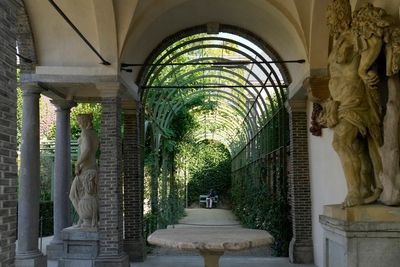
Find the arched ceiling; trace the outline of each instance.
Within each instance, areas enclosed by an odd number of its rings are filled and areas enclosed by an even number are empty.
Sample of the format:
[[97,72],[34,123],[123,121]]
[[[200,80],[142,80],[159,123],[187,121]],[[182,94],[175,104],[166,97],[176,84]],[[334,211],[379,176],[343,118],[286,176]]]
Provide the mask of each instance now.
[[[325,68],[328,49],[328,41],[325,24],[320,22],[327,0],[211,0],[147,0],[143,1],[133,0],[54,0],[82,33],[111,65],[107,66],[99,65],[100,61],[53,8],[47,0],[23,0],[31,23],[37,58],[36,75],[29,78],[47,85],[51,89],[67,97],[78,97],[99,96],[104,91],[111,90],[103,88],[104,83],[123,80],[122,87],[127,87],[129,94],[137,96],[137,88],[135,84],[138,73],[125,74],[120,72],[120,63],[142,63],[162,40],[171,35],[184,29],[209,23],[217,23],[235,26],[253,33],[270,45],[282,59],[295,59],[304,58],[308,62],[300,68],[287,66],[294,85],[301,83],[311,70]],[[116,85],[115,90],[120,89]]]
[[[294,96],[308,75],[326,75],[329,36],[325,21],[325,13],[328,0],[154,0],[53,0],[95,48],[112,65],[108,66],[101,65],[99,59],[87,46],[56,11],[48,0],[23,0],[27,13],[33,37],[35,53],[26,53],[31,55],[36,54],[36,71],[30,76],[22,79],[27,82],[39,82],[47,89],[54,92],[53,97],[85,99],[103,96],[113,91],[126,90],[125,96],[138,97],[136,81],[138,73],[134,72],[129,74],[120,72],[120,63],[143,63],[152,51],[167,37],[184,29],[209,23],[216,23],[235,26],[253,33],[270,45],[282,59],[304,58],[307,62],[301,68],[288,66],[288,70],[292,79],[292,83],[289,89],[289,97]],[[398,20],[398,0],[350,0],[353,10],[368,2],[384,9]]]

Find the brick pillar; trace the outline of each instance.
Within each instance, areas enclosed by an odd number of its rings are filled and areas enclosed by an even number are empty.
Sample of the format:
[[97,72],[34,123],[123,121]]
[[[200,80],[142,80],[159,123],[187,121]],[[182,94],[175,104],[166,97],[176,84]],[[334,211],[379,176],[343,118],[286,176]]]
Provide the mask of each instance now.
[[16,222],[17,190],[17,170],[16,159],[17,155],[16,130],[16,68],[15,52],[16,34],[15,30],[16,22],[16,2],[12,0],[7,1],[2,1],[0,8],[0,62],[2,70],[0,74],[0,164],[0,258],[0,266],[14,266],[15,250]]
[[124,171],[124,227],[125,231],[124,242],[124,247],[125,251],[129,256],[130,261],[139,262],[144,261],[146,256],[145,247],[145,243],[143,237],[143,181],[140,176],[140,156],[139,131],[140,131],[136,109],[133,108],[124,110],[124,134],[123,149]]
[[310,178],[309,173],[308,142],[307,138],[308,132],[306,105],[306,100],[290,100],[286,104],[289,113],[290,141],[289,186],[293,234],[293,237],[290,243],[289,254],[289,258],[292,263],[313,263],[312,221],[311,198]]
[[99,255],[95,261],[95,267],[129,266],[129,261],[128,257],[123,251],[123,236],[122,191],[122,154],[121,131],[121,102],[119,97],[107,97],[102,99],[102,113],[100,145],[100,161],[98,190],[99,204],[99,227],[98,225],[100,247]]

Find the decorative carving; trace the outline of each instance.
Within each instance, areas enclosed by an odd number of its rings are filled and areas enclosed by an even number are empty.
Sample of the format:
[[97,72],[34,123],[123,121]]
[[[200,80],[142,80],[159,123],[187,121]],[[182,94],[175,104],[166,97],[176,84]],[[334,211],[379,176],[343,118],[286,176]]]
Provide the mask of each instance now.
[[81,135],[78,140],[80,151],[80,155],[76,163],[75,173],[76,175],[72,184],[69,197],[73,205],[79,216],[79,220],[77,226],[82,228],[91,227],[96,227],[98,220],[98,208],[97,185],[97,181],[98,177],[97,173],[96,152],[98,148],[98,140],[96,132],[93,128],[92,121],[92,114],[81,114],[76,117],[81,130]]
[[351,14],[351,7],[348,0],[332,0],[329,5],[327,18],[331,36],[333,37],[333,46],[329,58],[329,69],[330,73],[329,88],[331,98],[324,102],[321,122],[334,131],[333,146],[340,158],[348,186],[348,193],[342,207],[349,207],[373,202],[378,199],[383,189],[381,181],[378,177],[382,172],[382,162],[379,152],[379,148],[383,143],[381,131],[381,110],[378,85],[379,77],[373,67],[382,49],[388,28],[391,24],[391,20],[384,10],[368,4],[355,11],[352,19]]
[[328,84],[329,78],[325,76],[317,76],[313,77],[310,77],[304,80],[303,86],[307,91],[308,95],[308,99],[313,103],[313,109],[311,117],[311,123],[310,132],[315,136],[322,136],[322,128],[327,128],[320,121],[323,109],[322,104],[325,101],[330,98],[330,94],[328,88]]
[[313,109],[311,117],[311,125],[310,129],[309,129],[312,135],[317,136],[322,136],[322,128],[327,128],[320,124],[319,119],[323,109],[321,105],[318,103],[313,103]]

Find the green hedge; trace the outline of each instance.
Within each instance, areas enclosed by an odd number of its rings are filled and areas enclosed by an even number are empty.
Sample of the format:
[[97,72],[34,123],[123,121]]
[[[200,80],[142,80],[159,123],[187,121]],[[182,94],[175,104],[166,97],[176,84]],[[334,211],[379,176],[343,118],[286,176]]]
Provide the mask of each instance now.
[[196,144],[191,147],[190,156],[187,161],[189,166],[188,199],[189,204],[198,203],[199,199],[199,195],[208,193],[211,188],[218,194],[219,198],[229,197],[229,194],[231,186],[231,158],[228,150],[220,143],[213,141],[204,141]]
[[53,235],[53,202],[49,201],[47,202],[41,202],[40,205],[40,210],[39,214],[40,218],[39,229],[41,236],[49,236]]
[[287,256],[288,252],[289,243],[292,236],[292,228],[290,218],[290,207],[288,204],[286,190],[279,194],[272,194],[263,183],[257,185],[245,180],[236,180],[232,187],[233,210],[235,214],[243,224],[247,227],[255,229],[262,229],[267,231],[274,237],[275,241],[272,247],[274,256]]

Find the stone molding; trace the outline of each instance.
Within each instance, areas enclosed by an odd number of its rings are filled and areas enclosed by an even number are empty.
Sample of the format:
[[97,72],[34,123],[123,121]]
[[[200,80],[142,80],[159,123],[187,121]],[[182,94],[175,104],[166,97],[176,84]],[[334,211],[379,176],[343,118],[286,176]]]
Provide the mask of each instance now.
[[71,100],[58,99],[56,100],[54,99],[50,101],[56,108],[56,112],[63,111],[67,111],[76,106],[78,104],[75,101]]
[[310,76],[303,81],[303,86],[306,90],[307,91],[309,100],[316,103],[321,103],[330,97],[330,93],[328,87],[329,81],[329,77],[327,76]]
[[305,99],[290,99],[285,102],[285,106],[289,113],[298,112],[306,112],[307,108],[307,100]]
[[37,83],[22,83],[21,86],[21,88],[23,92],[23,96],[35,95],[39,95],[44,91],[46,91]]

